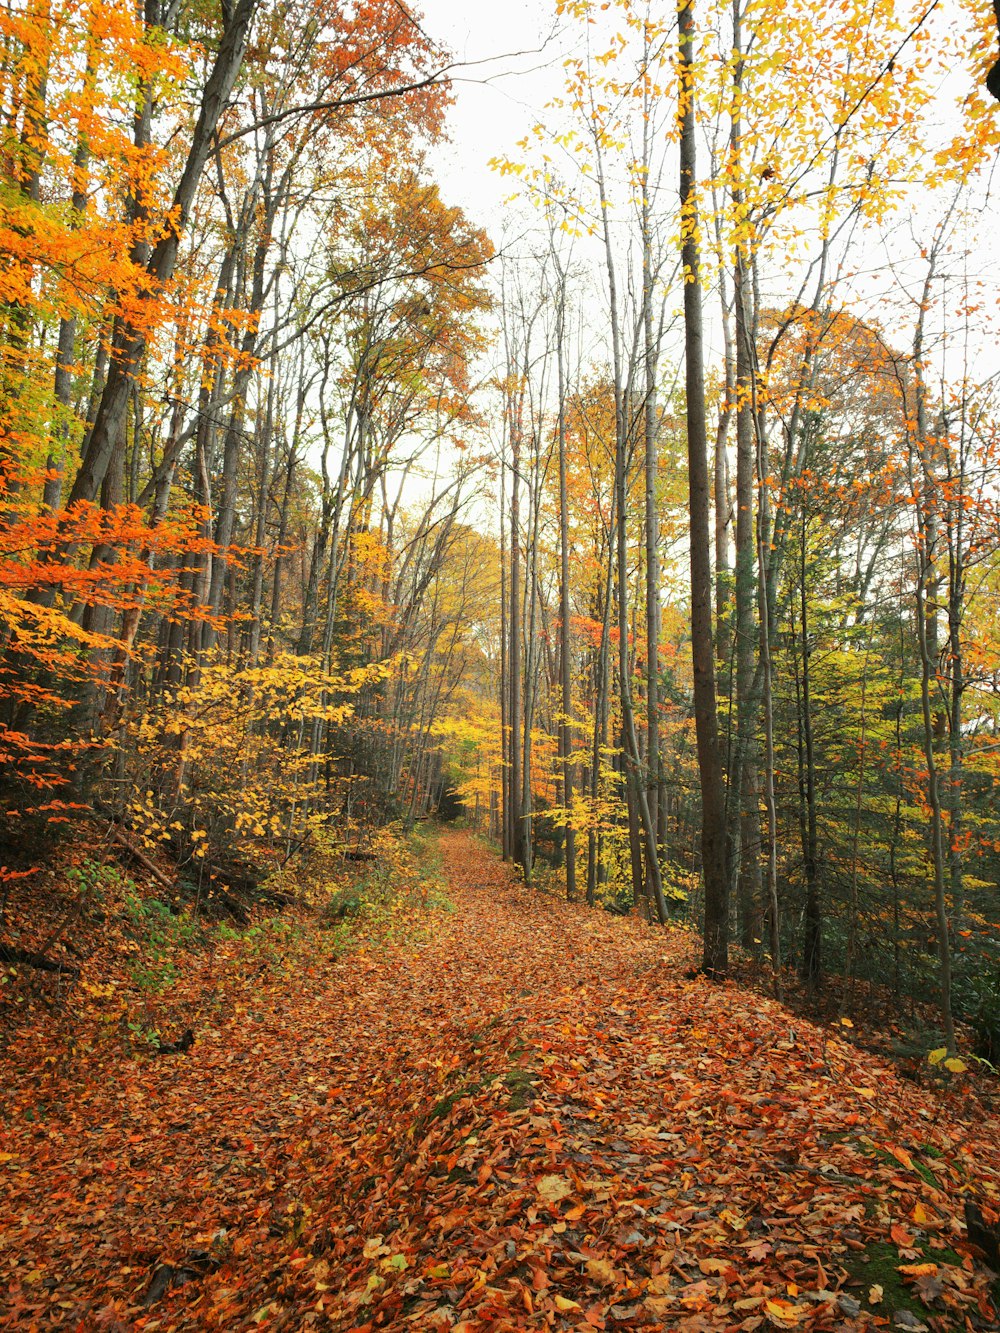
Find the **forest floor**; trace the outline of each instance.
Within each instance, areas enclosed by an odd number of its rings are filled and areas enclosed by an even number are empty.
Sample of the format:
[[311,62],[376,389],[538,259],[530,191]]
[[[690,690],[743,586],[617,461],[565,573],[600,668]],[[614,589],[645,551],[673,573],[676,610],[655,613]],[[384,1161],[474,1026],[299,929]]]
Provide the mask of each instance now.
[[90,999],[70,1025],[35,1007],[10,1037],[0,1093],[0,1326],[21,1329],[513,1330],[554,1329],[995,1329],[990,1272],[967,1242],[962,1199],[970,1193],[994,1223],[1000,1195],[999,1126],[958,1079],[944,1092],[914,1086],[830,1028],[811,1025],[767,998],[691,975],[695,940],[682,930],[660,932],[525,890],[494,855],[463,832],[440,836],[447,898],[420,912],[408,937],[358,938],[346,951],[321,947],[317,932],[291,932],[209,953],[178,984],[176,1020],[195,1029],[190,1051],[162,1057],[132,1045],[102,1010],[115,984],[84,972],[77,988]]

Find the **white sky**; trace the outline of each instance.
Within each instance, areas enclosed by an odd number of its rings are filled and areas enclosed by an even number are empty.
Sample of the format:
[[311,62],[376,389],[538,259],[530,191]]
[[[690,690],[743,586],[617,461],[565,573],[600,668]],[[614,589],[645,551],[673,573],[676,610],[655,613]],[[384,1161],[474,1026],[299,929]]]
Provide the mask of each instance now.
[[475,223],[486,227],[496,239],[504,199],[512,193],[510,180],[490,170],[487,163],[494,156],[513,153],[516,142],[539,120],[545,102],[559,91],[562,81],[561,54],[555,41],[545,42],[554,27],[554,5],[548,0],[418,0],[427,34],[452,50],[456,61],[473,65],[458,73],[454,86],[455,104],[449,116],[451,145],[435,154],[434,168],[445,202],[461,206]]

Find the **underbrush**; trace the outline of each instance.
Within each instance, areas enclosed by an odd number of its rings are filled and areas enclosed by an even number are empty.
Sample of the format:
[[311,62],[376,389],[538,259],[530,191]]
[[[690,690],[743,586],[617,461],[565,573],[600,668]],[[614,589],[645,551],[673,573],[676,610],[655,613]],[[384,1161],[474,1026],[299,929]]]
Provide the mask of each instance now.
[[[822,990],[813,993],[798,972],[786,966],[781,973],[780,1002],[789,1014],[823,1026],[858,1048],[891,1063],[903,1078],[948,1100],[959,1112],[977,1117],[996,1108],[1000,1094],[1000,1074],[994,1062],[977,1054],[979,1032],[973,1021],[964,1022],[956,1012],[957,1060],[946,1059],[946,1041],[937,1004],[898,996],[889,986],[872,981],[851,983],[848,979],[835,975],[824,976]],[[774,978],[750,953],[736,949],[730,976],[744,989],[774,998]]]
[[192,894],[182,882],[173,891],[158,879],[128,873],[95,838],[62,851],[44,877],[22,881],[5,906],[4,937],[13,953],[45,958],[52,968],[42,969],[27,962],[0,963],[0,1047],[30,1028],[63,1032],[71,1055],[121,1043],[134,1054],[157,1054],[184,1032],[225,1022],[237,994],[291,981],[305,985],[315,973],[357,947],[383,945],[420,947],[429,936],[434,911],[450,910],[433,828],[422,827],[406,836],[398,825],[378,832],[364,851],[347,860],[343,845],[319,836],[305,855],[265,882],[269,898],[287,906],[249,910],[246,923],[207,913],[208,899]]

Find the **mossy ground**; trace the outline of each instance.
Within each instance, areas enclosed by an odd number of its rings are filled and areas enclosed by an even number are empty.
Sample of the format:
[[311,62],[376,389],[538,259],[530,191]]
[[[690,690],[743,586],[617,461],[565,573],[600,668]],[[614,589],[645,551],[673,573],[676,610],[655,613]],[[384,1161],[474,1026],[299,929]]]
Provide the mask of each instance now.
[[[924,1303],[899,1271],[900,1257],[896,1245],[888,1242],[872,1242],[864,1250],[852,1253],[846,1263],[849,1275],[846,1290],[862,1303],[862,1308],[878,1315],[890,1317],[899,1311],[908,1311],[923,1322],[936,1313],[940,1315],[941,1311]],[[919,1261],[961,1267],[962,1259],[951,1249],[936,1250],[922,1249]],[[872,1290],[881,1287],[881,1299],[871,1301]]]

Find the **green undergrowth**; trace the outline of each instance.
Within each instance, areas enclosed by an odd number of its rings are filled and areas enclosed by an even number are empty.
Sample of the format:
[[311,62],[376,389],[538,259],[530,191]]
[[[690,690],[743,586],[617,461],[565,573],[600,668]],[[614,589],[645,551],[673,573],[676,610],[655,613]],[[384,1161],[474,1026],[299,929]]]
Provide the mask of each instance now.
[[378,834],[353,873],[334,882],[317,904],[318,921],[327,937],[327,949],[340,953],[357,943],[421,946],[433,935],[433,913],[454,911],[444,874],[436,826],[418,825],[407,832],[395,824]]
[[[133,1055],[151,1055],[186,1030],[223,1025],[234,997],[249,987],[297,984],[317,965],[335,962],[358,947],[422,947],[435,933],[435,915],[453,910],[443,873],[436,827],[424,824],[407,833],[399,825],[380,831],[371,840],[370,860],[349,860],[342,844],[322,841],[267,881],[267,887],[288,901],[285,907],[257,907],[248,923],[211,917],[196,910],[198,900],[181,883],[175,896],[167,886],[151,886],[105,855],[83,856],[53,873],[61,892],[52,909],[73,922],[70,959],[79,975],[67,980],[13,965],[0,969],[0,1004],[8,1041],[37,1005],[56,1009],[70,1025],[70,1054],[118,1041]],[[14,945],[22,941],[9,929]]]
[[[911,1249],[917,1253],[903,1260],[896,1243],[871,1241],[863,1251],[853,1252],[846,1261],[849,1288],[865,1309],[890,1318],[900,1312],[907,1312],[925,1323],[930,1316],[940,1316],[944,1307],[936,1299],[930,1304],[921,1298],[915,1275],[900,1272],[900,1267],[924,1264],[934,1265],[939,1269],[962,1268],[963,1259],[948,1246],[933,1243],[917,1234]],[[939,1191],[946,1191],[949,1183],[938,1178],[933,1165],[944,1156],[934,1144],[921,1143],[909,1151],[914,1171],[927,1186]],[[899,1163],[895,1156],[863,1135],[857,1137],[858,1145],[866,1155],[885,1165],[898,1169]]]
[[[911,1152],[910,1157],[915,1171],[926,1184],[935,1190],[946,1190],[948,1185],[937,1177],[930,1163],[923,1161],[917,1156],[917,1152],[932,1159],[942,1156],[940,1151],[927,1144],[922,1144],[917,1151]],[[861,1148],[867,1155],[888,1166],[897,1167],[899,1162],[890,1152],[861,1138],[858,1141]],[[961,1165],[955,1162],[954,1169],[961,1174]]]

